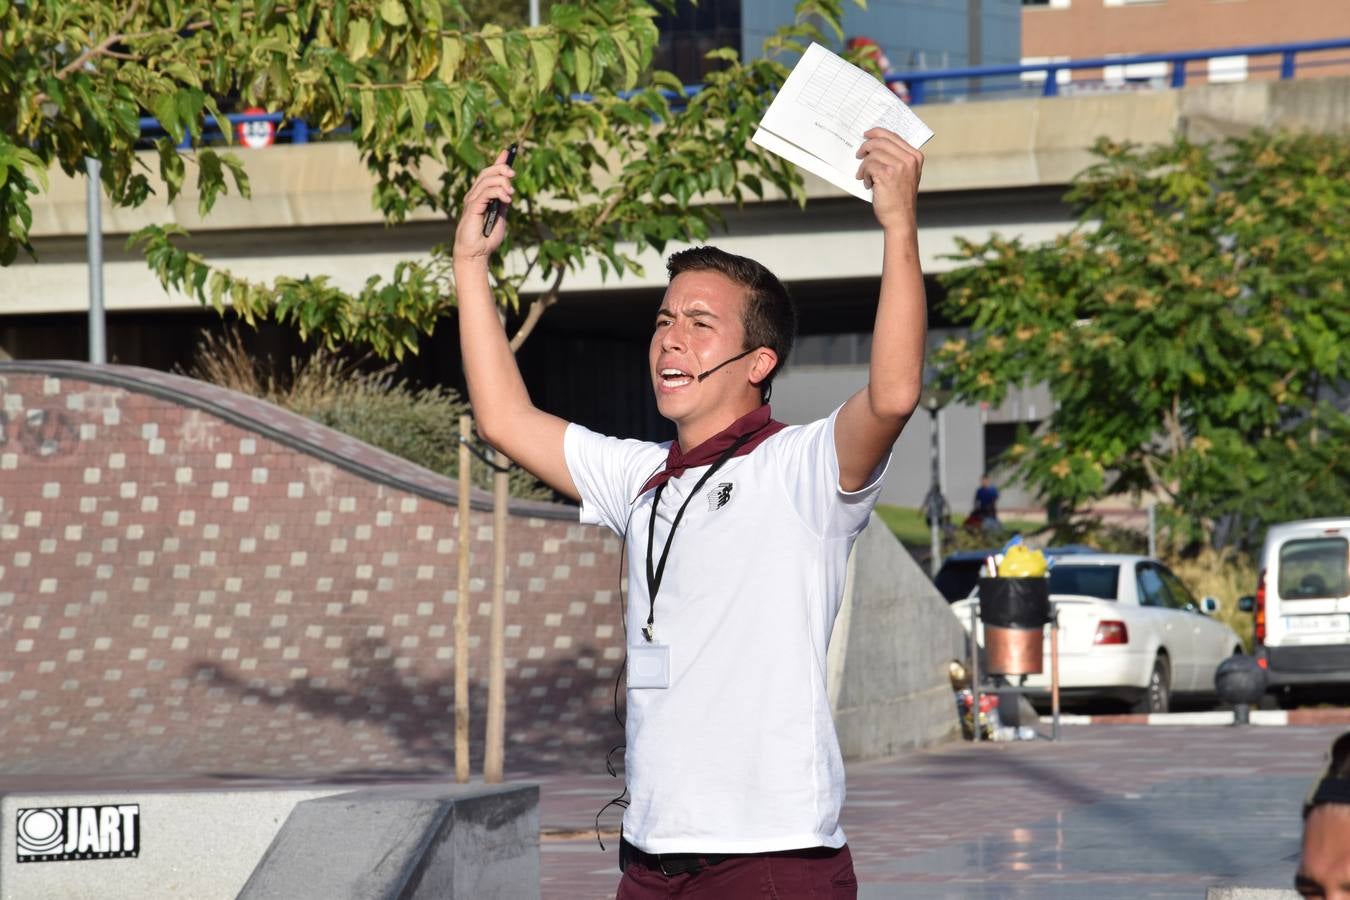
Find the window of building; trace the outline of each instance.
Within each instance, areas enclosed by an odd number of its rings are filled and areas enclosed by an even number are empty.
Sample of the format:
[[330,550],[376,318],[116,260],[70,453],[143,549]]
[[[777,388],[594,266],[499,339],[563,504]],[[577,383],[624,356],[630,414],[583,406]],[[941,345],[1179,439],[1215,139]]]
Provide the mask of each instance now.
[[716,48],[729,47],[741,51],[742,39],[741,0],[702,0],[696,6],[687,0],[679,0],[674,9],[661,12],[654,21],[661,35],[654,55],[654,63],[657,68],[671,71],[686,84],[700,83],[709,72],[724,67],[724,62],[706,60],[706,54]]
[[1018,422],[988,422],[984,424],[984,471],[989,472],[999,466],[1005,453],[1016,444],[1019,432],[1024,428],[1028,434],[1035,432],[1040,423],[1037,419]]
[[1243,81],[1247,80],[1248,63],[1246,55],[1235,55],[1231,56],[1214,57],[1207,60],[1208,80],[1212,82],[1232,82]]
[[[1021,65],[1043,65],[1054,62],[1066,62],[1070,61],[1070,56],[1056,56],[1052,57],[1021,57]],[[1038,71],[1033,70],[1020,73],[1020,81],[1032,84],[1044,84],[1048,73],[1044,70]],[[1069,84],[1072,77],[1072,71],[1066,68],[1056,69],[1055,75],[1057,84]]]
[[[1109,65],[1102,68],[1102,80],[1106,85],[1119,87],[1128,84],[1162,86],[1170,75],[1170,64],[1164,60],[1155,62],[1135,63],[1120,65]],[[1117,56],[1121,54],[1107,54],[1108,58]]]

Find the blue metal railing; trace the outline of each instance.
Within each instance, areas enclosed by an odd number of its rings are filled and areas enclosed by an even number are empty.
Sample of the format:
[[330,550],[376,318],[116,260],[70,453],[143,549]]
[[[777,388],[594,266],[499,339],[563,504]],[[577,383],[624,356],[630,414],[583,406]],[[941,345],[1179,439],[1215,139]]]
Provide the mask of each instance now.
[[[1186,85],[1188,63],[1226,57],[1279,56],[1279,79],[1287,80],[1295,77],[1300,55],[1350,49],[1350,37],[1285,44],[1269,44],[1190,51],[1184,51],[1077,60],[1050,61],[1030,64],[982,66],[897,73],[886,76],[887,83],[903,83],[908,89],[910,106],[935,100],[929,86],[946,82],[966,83],[964,89],[945,93],[941,99],[954,99],[1008,89],[989,85],[986,80],[1012,76],[1019,80],[1012,90],[1026,91],[1023,75],[1042,72],[1045,80],[1038,93],[1051,98],[1060,94],[1059,74],[1064,71],[1092,70],[1160,63],[1169,67],[1169,86],[1177,89]],[[1304,68],[1350,62],[1350,58],[1334,60],[1303,60]],[[1260,71],[1274,66],[1252,67],[1247,71]]]
[[[1350,49],[1350,37],[1318,41],[1262,45],[1026,64],[983,66],[897,73],[886,76],[887,84],[903,83],[911,106],[935,101],[965,99],[973,95],[990,98],[1001,92],[1026,93],[1036,87],[1022,76],[1036,72],[1044,77],[1038,93],[1051,98],[1060,94],[1060,72],[1117,68],[1160,63],[1169,67],[1168,84],[1175,89],[1186,85],[1188,63],[1226,57],[1279,57],[1279,79],[1293,79],[1301,63],[1303,69],[1339,64],[1350,64],[1350,54],[1338,59],[1315,58],[1309,62],[1305,55]],[[275,113],[237,113],[225,115],[229,129],[246,123],[267,122],[275,129],[273,138],[276,142],[301,144],[310,142],[310,128],[306,122]],[[140,118],[141,135],[150,140],[166,132],[153,116]],[[221,126],[213,115],[204,117],[203,140],[208,142],[222,139]],[[1245,72],[1273,71],[1275,65],[1248,66]],[[931,88],[951,82],[957,83],[957,89],[936,91]],[[688,97],[702,89],[702,85],[690,85],[684,90]],[[990,80],[1015,77],[1013,85],[1001,85]],[[1104,82],[1070,82],[1080,88]],[[661,91],[670,99],[678,106],[678,98],[670,91]],[[1137,79],[1126,76],[1121,84],[1137,84]],[[187,149],[191,142],[185,137],[180,146]]]

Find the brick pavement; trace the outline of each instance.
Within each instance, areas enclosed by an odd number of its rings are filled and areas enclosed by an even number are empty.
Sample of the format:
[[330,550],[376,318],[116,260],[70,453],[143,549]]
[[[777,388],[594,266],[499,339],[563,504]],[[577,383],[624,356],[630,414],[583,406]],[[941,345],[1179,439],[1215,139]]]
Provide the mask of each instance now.
[[[980,745],[961,744],[848,766],[849,795],[842,815],[865,898],[1068,898],[1203,897],[1208,885],[1243,876],[1289,883],[1297,853],[1300,803],[1340,725],[1260,727],[1095,725],[1064,727],[1062,740]],[[541,775],[542,896],[547,900],[613,897],[618,878],[614,850],[601,854],[593,832],[595,812],[617,792],[618,782],[605,775]],[[613,810],[602,822],[610,834],[618,823]]]

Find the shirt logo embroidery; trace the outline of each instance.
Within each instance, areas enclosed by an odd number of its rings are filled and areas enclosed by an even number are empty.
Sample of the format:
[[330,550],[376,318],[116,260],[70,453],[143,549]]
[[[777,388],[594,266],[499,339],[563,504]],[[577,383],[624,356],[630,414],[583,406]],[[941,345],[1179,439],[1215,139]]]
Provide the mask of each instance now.
[[723,507],[730,501],[733,488],[733,484],[729,482],[725,482],[719,484],[707,494],[710,511],[714,511]]

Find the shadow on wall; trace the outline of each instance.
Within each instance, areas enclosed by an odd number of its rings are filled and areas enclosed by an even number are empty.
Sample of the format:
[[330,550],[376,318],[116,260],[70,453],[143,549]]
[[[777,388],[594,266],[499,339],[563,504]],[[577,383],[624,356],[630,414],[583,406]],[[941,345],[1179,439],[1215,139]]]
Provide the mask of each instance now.
[[[192,679],[209,693],[227,692],[239,706],[267,708],[285,717],[272,728],[252,732],[259,740],[241,748],[263,771],[216,774],[268,774],[287,763],[285,753],[268,754],[268,741],[278,736],[286,737],[302,723],[318,720],[343,727],[324,729],[323,747],[307,746],[304,753],[312,760],[318,754],[339,761],[369,760],[355,770],[339,767],[339,774],[424,774],[454,772],[454,673],[430,678],[396,667],[394,650],[384,641],[367,639],[351,650],[351,684],[345,688],[318,687],[307,681],[277,682],[243,677],[212,662],[199,662]],[[612,691],[597,697],[594,675],[578,678],[577,660],[557,660],[520,679],[506,674],[505,771],[513,777],[532,773],[604,771],[605,753],[622,741],[622,730],[615,716]],[[470,679],[470,769],[475,778],[482,774],[487,716],[487,684]],[[566,700],[540,703],[545,684],[566,695]],[[593,659],[600,653],[586,644],[578,649],[578,660]],[[621,695],[618,715],[624,715]]]

